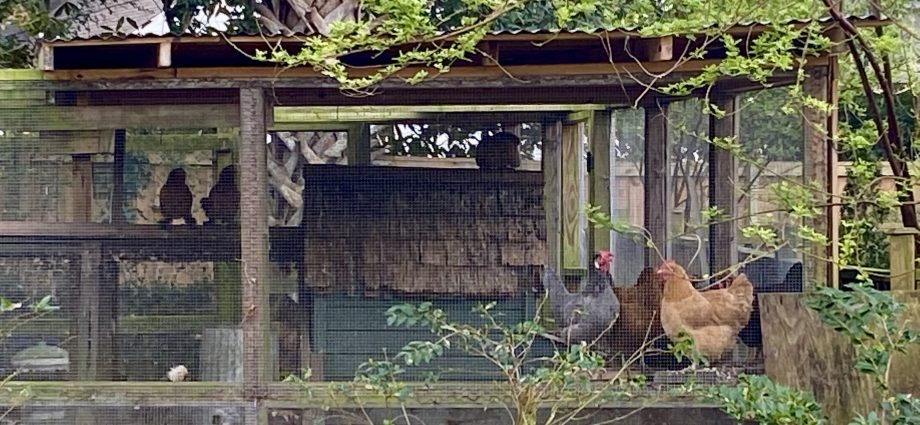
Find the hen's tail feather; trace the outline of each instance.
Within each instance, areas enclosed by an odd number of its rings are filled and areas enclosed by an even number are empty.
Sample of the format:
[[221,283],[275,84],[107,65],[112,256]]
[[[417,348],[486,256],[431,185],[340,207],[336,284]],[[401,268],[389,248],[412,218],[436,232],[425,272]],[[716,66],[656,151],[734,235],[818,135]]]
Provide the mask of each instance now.
[[548,295],[551,309],[556,320],[560,320],[563,316],[563,308],[569,293],[561,279],[553,267],[546,267],[544,272],[543,285]]

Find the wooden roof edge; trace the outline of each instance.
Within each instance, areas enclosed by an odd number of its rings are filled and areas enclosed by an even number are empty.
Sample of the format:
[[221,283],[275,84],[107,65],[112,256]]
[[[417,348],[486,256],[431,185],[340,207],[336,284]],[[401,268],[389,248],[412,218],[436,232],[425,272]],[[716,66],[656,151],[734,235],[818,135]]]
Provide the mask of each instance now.
[[[307,35],[280,36],[276,35],[194,36],[160,35],[130,35],[123,37],[100,38],[77,38],[66,40],[42,40],[41,45],[68,47],[149,44],[171,43],[180,44],[214,44],[228,41],[232,43],[300,43]],[[604,29],[593,32],[569,31],[546,31],[530,32],[526,31],[490,34],[484,37],[482,41],[506,41],[515,42],[562,40],[582,40],[613,39],[632,37],[641,38],[638,29]],[[736,25],[726,31],[734,35],[761,33],[769,29],[770,24],[754,23]],[[885,18],[858,18],[853,21],[854,26],[861,28],[872,28],[890,25],[892,20]],[[669,34],[655,37],[646,37],[650,39],[664,39],[682,35]],[[809,23],[808,21],[791,23],[798,26],[803,26]],[[828,27],[836,24],[831,21],[821,22]]]
[[[606,63],[512,65],[500,67],[479,65],[475,66],[454,67],[448,72],[436,75],[440,79],[452,80],[457,78],[496,79],[505,80],[510,75],[521,78],[559,78],[596,77],[613,78],[619,75],[630,75],[637,74],[639,79],[647,75],[667,73],[693,73],[718,63],[721,59],[707,59],[685,60],[677,60],[650,62]],[[309,67],[290,68],[281,73],[274,67],[243,67],[186,68],[84,69],[47,70],[43,71],[43,80],[103,80],[148,79],[262,79],[269,81],[282,81],[294,78],[306,78],[325,79],[327,78]],[[808,57],[806,66],[820,66],[828,64],[829,55]],[[421,68],[410,68],[398,73],[396,77],[406,77],[412,75]],[[364,69],[357,72],[357,76],[370,75],[375,69]]]

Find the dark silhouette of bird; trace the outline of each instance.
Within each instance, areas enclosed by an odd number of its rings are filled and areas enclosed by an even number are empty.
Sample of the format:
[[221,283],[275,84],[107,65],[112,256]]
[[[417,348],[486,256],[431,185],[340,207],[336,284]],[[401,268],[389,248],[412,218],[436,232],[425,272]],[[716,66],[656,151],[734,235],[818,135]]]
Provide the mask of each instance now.
[[240,192],[236,184],[236,177],[237,173],[235,165],[229,165],[220,172],[217,183],[212,188],[209,193],[208,197],[202,199],[200,203],[208,219],[204,224],[231,224],[235,222],[239,210],[240,196]]
[[477,146],[475,156],[476,163],[479,168],[485,170],[502,170],[515,169],[520,166],[520,159],[519,155],[520,143],[520,139],[512,133],[508,132],[500,132],[490,135],[484,132],[481,140]]
[[619,316],[620,304],[612,289],[613,284],[609,269],[613,254],[603,249],[597,253],[593,266],[589,270],[587,278],[582,284],[579,293],[569,293],[553,267],[546,267],[543,284],[548,294],[552,312],[556,321],[562,328],[559,333],[561,338],[568,343],[580,342],[584,341],[590,343],[609,329]]
[[192,225],[197,224],[191,212],[192,207],[193,195],[186,182],[186,172],[181,168],[175,168],[169,173],[166,183],[160,188],[159,195],[160,210],[162,217],[159,223],[163,226],[168,226],[176,219],[184,219],[186,225]]

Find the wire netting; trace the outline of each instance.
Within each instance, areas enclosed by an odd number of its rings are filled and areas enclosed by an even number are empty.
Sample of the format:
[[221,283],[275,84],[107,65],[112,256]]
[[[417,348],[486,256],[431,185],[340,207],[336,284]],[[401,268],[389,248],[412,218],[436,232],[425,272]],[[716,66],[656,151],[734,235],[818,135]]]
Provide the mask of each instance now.
[[[237,93],[199,92],[194,99],[153,91],[133,94],[132,101],[106,92],[60,92],[24,89],[5,92],[0,107],[0,291],[4,304],[0,372],[22,381],[169,382],[243,383],[247,352],[241,325],[259,310],[244,300],[245,285],[264,285],[268,294],[267,344],[259,347],[272,383],[295,377],[315,382],[369,380],[385,369],[387,379],[447,386],[462,383],[483,387],[508,375],[494,351],[522,323],[536,320],[555,336],[565,325],[553,310],[554,294],[543,275],[550,264],[572,291],[593,272],[598,250],[613,252],[610,283],[620,303],[618,320],[595,345],[613,370],[651,337],[654,350],[669,347],[660,319],[662,282],[649,276],[667,258],[682,264],[700,288],[710,283],[713,256],[766,257],[745,267],[759,292],[801,284],[802,260],[788,247],[772,253],[741,235],[744,225],[783,223],[763,215],[774,208],[769,183],[802,177],[802,129],[794,117],[750,116],[743,107],[775,93],[739,97],[741,142],[749,159],[736,159],[734,240],[726,246],[711,240],[710,119],[701,100],[676,101],[667,106],[667,138],[648,141],[647,110],[621,107],[610,112],[572,107],[513,109],[505,105],[478,105],[476,114],[381,106],[393,114],[270,125],[265,134],[266,223],[262,229],[241,229],[241,172],[243,140],[238,122],[212,123],[227,110],[236,113]],[[20,408],[6,418],[17,423],[73,423],[83,414],[105,419],[105,423],[241,423],[242,398],[198,408],[154,406],[95,408]],[[649,234],[663,229],[647,229],[648,143],[666,143],[664,200],[665,240],[655,241],[660,257],[650,256]],[[625,369],[650,376],[647,389],[675,384],[675,372],[688,366],[667,353],[648,353]],[[712,374],[711,382],[726,382],[739,371],[760,371],[762,361],[742,348],[762,348],[759,325],[744,332],[728,359],[731,372]],[[262,281],[252,281],[250,266],[241,261],[241,239],[265,231],[269,250]],[[532,371],[567,344],[533,333],[527,353],[507,352],[528,360],[516,366]],[[456,329],[482,333],[447,346],[429,361],[412,357],[414,342],[440,343]],[[191,106],[213,107],[208,123],[175,125],[164,110]],[[608,213],[612,229],[597,230],[587,209],[609,185],[609,204],[592,205]],[[786,122],[780,135],[757,124],[767,118]],[[273,424],[303,415],[279,409]],[[106,121],[107,112],[132,125],[123,129]],[[603,118],[611,133],[595,134]],[[179,387],[172,395],[200,387]]]

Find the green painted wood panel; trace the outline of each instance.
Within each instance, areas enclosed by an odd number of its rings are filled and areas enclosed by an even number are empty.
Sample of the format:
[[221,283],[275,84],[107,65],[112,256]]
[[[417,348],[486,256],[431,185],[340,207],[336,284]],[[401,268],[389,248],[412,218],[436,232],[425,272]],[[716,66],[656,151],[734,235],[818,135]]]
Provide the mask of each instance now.
[[[394,355],[410,340],[432,340],[432,334],[423,328],[390,327],[386,325],[385,311],[393,305],[425,302],[423,297],[389,297],[371,298],[336,294],[316,296],[314,300],[313,319],[316,350],[323,354],[324,364],[323,377],[328,380],[347,380],[354,377],[354,372],[360,364],[371,358],[381,360]],[[472,379],[495,379],[499,377],[496,367],[484,359],[471,356],[461,350],[452,349],[445,356],[427,365],[409,368],[404,380],[424,379],[426,372],[440,372],[441,380]],[[482,319],[473,309],[477,303],[485,303],[486,299],[467,299],[431,299],[436,306],[444,310],[452,320],[473,324],[482,324]],[[506,297],[500,300],[493,311],[501,315],[503,321],[509,324],[515,324],[530,318],[526,313],[533,310],[531,293],[516,297]]]

